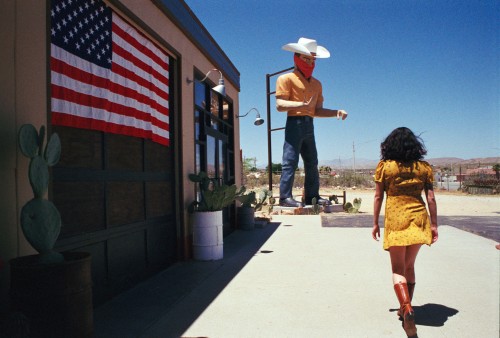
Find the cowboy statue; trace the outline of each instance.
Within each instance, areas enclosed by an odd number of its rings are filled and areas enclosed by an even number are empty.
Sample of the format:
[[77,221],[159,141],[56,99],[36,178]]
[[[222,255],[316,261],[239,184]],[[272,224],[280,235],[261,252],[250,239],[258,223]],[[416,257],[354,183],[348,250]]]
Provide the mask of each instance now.
[[279,112],[287,112],[287,118],[285,130],[285,140],[283,148],[282,167],[282,173],[280,183],[280,206],[291,207],[300,207],[304,205],[293,198],[292,193],[295,172],[298,165],[300,155],[304,163],[305,176],[304,189],[304,202],[311,205],[314,198],[318,204],[325,205],[330,204],[329,200],[320,197],[319,190],[318,158],[315,140],[313,118],[318,117],[336,117],[343,120],[347,118],[347,113],[343,110],[331,110],[323,107],[323,96],[321,82],[312,76],[316,58],[327,58],[331,55],[326,48],[317,45],[316,40],[300,38],[297,43],[290,43],[282,47],[283,50],[294,52],[294,61],[295,67],[293,72],[279,76],[276,85],[276,107]]

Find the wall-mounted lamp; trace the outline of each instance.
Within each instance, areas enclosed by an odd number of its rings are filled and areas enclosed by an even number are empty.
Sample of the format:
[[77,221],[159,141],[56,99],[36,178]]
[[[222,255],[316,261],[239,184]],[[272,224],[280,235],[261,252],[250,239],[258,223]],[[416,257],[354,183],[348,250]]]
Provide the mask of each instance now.
[[244,117],[246,116],[253,110],[257,111],[256,112],[256,120],[254,121],[254,125],[258,126],[263,124],[264,123],[264,119],[261,118],[260,115],[259,111],[255,108],[251,108],[248,112],[243,115],[239,115],[235,116],[238,118],[240,117]]
[[[205,76],[200,82],[201,82],[205,81],[208,77],[209,74],[213,71],[218,71],[220,74],[220,78],[217,86],[213,87],[212,89],[220,94],[225,97],[226,95],[224,81],[221,71],[217,69],[212,69],[207,72]],[[186,80],[188,84],[193,82],[193,80],[191,80],[188,78],[186,78]]]

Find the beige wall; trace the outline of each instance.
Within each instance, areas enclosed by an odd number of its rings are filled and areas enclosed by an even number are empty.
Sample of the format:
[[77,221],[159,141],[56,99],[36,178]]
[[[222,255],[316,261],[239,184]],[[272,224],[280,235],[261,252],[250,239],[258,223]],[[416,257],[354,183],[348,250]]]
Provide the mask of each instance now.
[[[0,71],[2,81],[0,81],[0,143],[2,148],[0,158],[1,195],[0,204],[0,258],[6,263],[0,273],[0,309],[6,305],[9,275],[7,263],[9,259],[34,252],[20,231],[19,218],[20,209],[32,196],[27,173],[28,159],[22,156],[17,147],[16,132],[23,123],[31,123],[38,128],[43,124],[47,125],[47,113],[48,101],[47,92],[48,76],[46,23],[47,1],[37,0],[1,0],[0,23]],[[145,32],[152,30],[174,49],[169,51],[180,60],[178,91],[181,101],[176,103],[177,116],[182,118],[182,130],[178,131],[182,148],[179,155],[182,170],[179,174],[182,185],[183,200],[180,204],[182,209],[180,226],[187,232],[188,224],[187,206],[194,198],[194,185],[186,179],[188,173],[194,172],[194,157],[193,84],[187,84],[186,77],[192,79],[195,68],[203,72],[216,67],[203,55],[165,15],[161,10],[148,0],[112,0],[112,4],[117,5],[118,10],[125,8],[125,18],[130,10],[146,27]],[[239,105],[237,89],[226,80],[227,95],[233,102],[236,115]],[[239,137],[235,137],[236,173],[240,172],[241,166],[239,159]],[[210,77],[216,84],[218,76],[214,73]],[[235,133],[239,136],[239,125],[235,125]],[[237,185],[240,185],[240,175],[236,175]]]
[[[32,196],[31,188],[28,179],[27,168],[29,161],[18,152],[16,139],[17,131],[22,124],[28,122],[33,123],[36,127],[46,123],[47,99],[46,79],[45,16],[45,2],[36,0],[18,1],[2,1],[0,14],[1,36],[0,74],[2,74],[0,85],[0,124],[1,144],[2,148],[0,166],[1,183],[0,216],[0,257],[6,264],[10,258],[35,252],[24,238],[20,229],[19,218],[19,210]],[[0,273],[0,304],[5,306],[9,278],[7,263]]]
[[0,304],[7,304],[6,291],[8,288],[7,267],[7,261],[16,254],[17,242],[16,199],[15,188],[16,166],[15,137],[15,120],[14,107],[15,103],[14,72],[14,38],[7,33],[13,31],[15,20],[14,18],[15,8],[13,1],[2,1],[2,10],[0,13],[0,61],[0,72],[1,76],[0,87],[0,145],[1,147],[0,156],[0,259],[4,262],[0,272]]
[[[181,103],[177,107],[181,110],[178,116],[182,116],[181,138],[182,149],[180,158],[182,171],[180,174],[183,190],[182,220],[184,229],[183,233],[190,233],[187,206],[195,199],[193,183],[188,180],[188,174],[195,171],[194,144],[194,114],[193,109],[194,95],[193,84],[186,81],[187,77],[192,80],[196,68],[203,73],[217,67],[210,63],[206,56],[200,52],[192,42],[187,39],[184,34],[176,25],[166,18],[163,12],[150,1],[123,0],[119,2],[133,13],[168,44],[174,48],[177,55],[180,55],[180,80],[178,84],[181,95]],[[238,90],[226,80],[226,94],[233,102],[234,110],[237,115],[239,109]],[[240,146],[239,137],[235,137],[235,172],[239,173],[241,169],[241,164],[239,160],[239,152]],[[210,74],[210,78],[216,85],[218,80],[218,73],[214,72]],[[236,185],[241,186],[241,175],[236,174]],[[235,135],[239,135],[239,125],[235,125]],[[239,123],[239,119],[235,119],[235,123]],[[188,241],[188,237],[180,240]]]

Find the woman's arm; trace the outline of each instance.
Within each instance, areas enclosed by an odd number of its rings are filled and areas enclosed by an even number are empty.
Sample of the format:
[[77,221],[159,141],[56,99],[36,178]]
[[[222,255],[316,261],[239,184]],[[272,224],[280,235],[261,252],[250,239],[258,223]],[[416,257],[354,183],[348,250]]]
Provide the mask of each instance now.
[[376,187],[374,199],[374,217],[373,222],[372,235],[373,239],[377,240],[380,236],[380,232],[379,221],[380,212],[384,197],[384,184],[381,182],[376,182]]
[[432,239],[432,243],[435,243],[438,239],[438,235],[437,212],[437,205],[433,188],[429,183],[429,185],[425,187],[425,196],[426,194],[427,203],[430,215],[431,225]]

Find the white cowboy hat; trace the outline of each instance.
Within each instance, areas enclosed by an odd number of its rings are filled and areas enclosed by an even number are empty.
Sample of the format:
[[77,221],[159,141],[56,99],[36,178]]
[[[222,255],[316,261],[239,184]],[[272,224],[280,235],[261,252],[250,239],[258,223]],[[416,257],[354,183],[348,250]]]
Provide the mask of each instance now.
[[317,58],[326,58],[330,57],[330,53],[327,49],[322,46],[317,45],[317,41],[315,40],[301,37],[297,43],[290,43],[283,46],[282,49],[288,51],[311,56],[313,52]]

